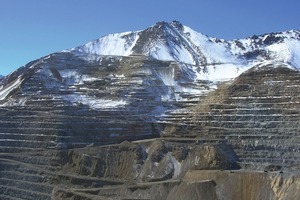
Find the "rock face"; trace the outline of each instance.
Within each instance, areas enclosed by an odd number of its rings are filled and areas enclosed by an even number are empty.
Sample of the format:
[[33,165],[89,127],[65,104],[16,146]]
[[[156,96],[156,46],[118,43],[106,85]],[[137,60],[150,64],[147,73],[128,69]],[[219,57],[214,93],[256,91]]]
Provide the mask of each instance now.
[[77,173],[82,175],[115,179],[121,179],[130,181],[147,182],[159,181],[182,178],[187,171],[191,169],[238,169],[236,163],[237,157],[231,147],[226,144],[196,144],[194,140],[186,144],[179,140],[175,141],[161,140],[156,139],[149,142],[134,143],[124,142],[118,145],[110,145],[102,147],[94,147],[69,151],[69,160],[65,168],[73,170]]
[[171,125],[165,129],[167,135],[188,136],[218,139],[225,139],[232,144],[240,159],[245,167],[255,168],[257,167],[262,170],[265,166],[271,163],[287,167],[294,164],[298,164],[299,160],[298,136],[299,128],[299,82],[299,72],[288,68],[283,64],[275,65],[267,65],[257,66],[242,74],[234,80],[223,85],[192,109],[186,119],[174,127]]
[[165,199],[169,200],[173,199],[178,200],[187,198],[192,200],[201,199],[214,200],[218,198],[214,190],[214,182],[210,181],[198,182],[189,182],[189,183],[177,181],[172,182],[160,182],[153,184],[144,184],[132,185],[125,187],[116,187],[111,189],[109,188],[98,191],[90,191],[86,190],[87,193],[93,192],[94,193],[99,193],[96,195],[92,195],[86,194],[82,191],[75,194],[61,190],[57,190],[54,197],[56,199],[69,199],[73,198],[78,199],[108,199],[107,196],[109,196],[109,199]]
[[215,185],[214,190],[218,199],[282,199],[299,199],[299,193],[296,188],[299,183],[299,176],[294,176],[290,174],[265,173],[263,172],[258,173],[256,172],[242,172],[237,171],[233,173],[216,171],[202,171],[200,172],[195,171],[186,173],[185,179],[187,182],[198,181],[200,182],[207,179],[215,181]]
[[[0,80],[0,199],[186,199],[297,199],[300,191],[297,191],[299,162],[299,77],[299,31],[291,31],[255,36],[241,40],[227,41],[209,37],[198,33],[178,22],[161,22],[143,31],[109,35],[82,46],[49,55],[31,62]],[[233,184],[226,184],[230,179]]]

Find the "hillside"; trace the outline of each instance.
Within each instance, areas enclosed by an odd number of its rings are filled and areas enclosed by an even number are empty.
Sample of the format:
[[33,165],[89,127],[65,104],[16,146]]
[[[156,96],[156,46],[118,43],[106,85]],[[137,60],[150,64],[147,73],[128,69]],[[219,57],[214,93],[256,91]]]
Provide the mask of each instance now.
[[[268,34],[230,41],[209,37],[181,24],[177,20],[170,23],[160,22],[142,31],[128,32],[108,35],[81,46],[48,55],[33,61],[0,80],[0,199],[171,199],[193,198],[216,199],[260,199],[264,198],[287,199],[299,197],[298,184],[300,157],[299,140],[299,97],[300,37],[299,31],[289,31]],[[238,185],[226,184],[226,180],[231,180]],[[249,192],[245,192],[249,185],[253,186]]]

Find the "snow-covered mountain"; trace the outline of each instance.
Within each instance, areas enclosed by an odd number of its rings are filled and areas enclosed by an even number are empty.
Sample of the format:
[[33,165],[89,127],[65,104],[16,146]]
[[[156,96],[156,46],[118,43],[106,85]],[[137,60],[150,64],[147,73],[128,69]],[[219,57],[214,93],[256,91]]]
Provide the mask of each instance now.
[[300,32],[295,30],[290,31],[286,31],[277,33],[273,33],[256,36],[249,37],[245,39],[226,41],[214,40],[218,42],[225,43],[232,54],[247,60],[250,61],[256,60],[257,61],[271,60],[289,63],[293,65],[298,68],[300,67],[300,54],[299,56],[300,48]]
[[[173,179],[167,190],[171,191],[180,190],[171,188],[178,178],[185,177],[186,171],[203,169],[228,174],[215,169],[231,169],[239,163],[244,169],[274,170],[289,166],[298,173],[300,158],[299,138],[300,98],[300,58],[300,42],[299,31],[290,31],[254,36],[244,39],[227,41],[203,35],[175,21],[170,23],[160,22],[145,30],[108,35],[84,45],[45,56],[29,63],[0,80],[0,177],[1,199],[11,198],[42,199],[69,197],[75,192],[79,199],[95,194],[95,200],[104,197],[113,198],[110,185],[120,184],[121,191],[116,200],[125,193],[130,195],[135,194],[146,199],[168,199],[166,198],[153,198],[144,186],[153,183],[156,192],[158,184],[165,184],[168,179]],[[221,184],[215,182],[211,182],[211,188],[224,188]],[[185,188],[185,180],[178,180],[178,184]],[[66,193],[60,191],[60,185],[68,185],[62,188]],[[124,186],[130,187],[129,193],[124,190]],[[104,185],[105,192],[98,188]],[[223,195],[223,190],[214,192]],[[258,180],[266,180],[264,176]],[[270,194],[274,192],[270,187]]]
[[[294,69],[300,69],[300,32],[295,30],[249,37],[245,39],[227,40],[209,37],[193,30],[177,21],[169,22],[159,22],[143,31],[127,32],[107,35],[84,45],[49,55],[27,64],[24,68],[20,68],[5,78],[0,79],[0,101],[4,101],[18,88],[24,85],[31,75],[38,75],[44,77],[41,81],[48,88],[57,88],[72,84],[79,85],[89,82],[98,82],[104,78],[97,74],[91,74],[92,66],[106,66],[108,71],[102,72],[109,76],[129,79],[124,71],[129,70],[127,60],[135,63],[133,68],[137,67],[137,63],[155,63],[159,68],[152,66],[148,69],[140,67],[140,74],[152,76],[162,81],[166,88],[161,94],[161,98],[167,100],[185,100],[186,92],[195,96],[202,94],[204,90],[197,90],[197,86],[185,83],[197,83],[204,81],[211,83],[207,90],[214,88],[218,82],[237,77],[245,71],[253,67],[259,68],[273,63],[273,66],[284,66]],[[101,107],[106,100],[96,101],[94,97],[83,98],[79,92],[64,99],[70,102],[83,102],[87,104],[94,102],[92,107]],[[81,69],[80,66],[91,66],[90,69]],[[117,101],[123,105],[125,101]],[[168,70],[162,66],[169,66]]]
[[[170,22],[172,23],[163,22],[159,22],[152,26],[144,30],[140,31],[112,34],[105,36],[81,46],[71,49],[70,52],[82,52],[90,54],[127,56],[132,55],[145,55],[159,60],[172,61],[193,65],[202,70],[201,79],[205,78],[212,79],[233,78],[258,62],[273,61],[280,62],[284,62],[289,64],[296,68],[300,68],[300,32],[296,30],[277,33],[273,33],[249,37],[245,39],[226,40],[209,37],[203,34],[199,33],[177,21]],[[222,75],[219,74],[222,70]]]
[[76,51],[101,55],[117,55],[121,56],[138,55],[143,55],[150,56],[156,59],[161,60],[176,61],[190,64],[203,65],[216,63],[237,62],[237,61],[223,45],[211,41],[210,38],[202,34],[198,33],[176,21],[170,23],[164,22],[159,22],[153,26],[142,31],[132,32],[128,32],[117,34],[113,34],[106,36],[82,46],[72,49],[72,51]]

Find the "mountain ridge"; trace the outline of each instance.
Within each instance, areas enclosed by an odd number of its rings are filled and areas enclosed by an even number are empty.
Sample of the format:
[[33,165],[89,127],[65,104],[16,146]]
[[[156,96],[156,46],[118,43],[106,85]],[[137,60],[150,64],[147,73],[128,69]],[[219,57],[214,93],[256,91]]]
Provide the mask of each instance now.
[[[140,55],[163,61],[172,61],[192,66],[193,70],[199,72],[194,76],[200,79],[220,79],[220,80],[237,77],[241,73],[255,65],[265,62],[267,63],[272,61],[286,63],[297,69],[300,68],[300,55],[296,53],[300,51],[300,30],[292,30],[268,33],[250,36],[243,39],[238,39],[228,40],[211,37],[193,30],[177,21],[167,22],[161,21],[144,30],[110,34],[76,47],[61,51],[68,52],[84,57],[84,54],[94,55],[115,56],[131,56]],[[221,75],[220,71],[224,71],[226,69],[227,73]]]
[[[182,74],[186,74],[185,77],[191,79],[195,82],[204,80],[215,82],[227,80],[235,78],[247,70],[253,67],[259,68],[270,64],[279,65],[298,70],[300,66],[300,32],[296,30],[251,36],[244,39],[232,40],[226,40],[209,37],[201,33],[195,31],[177,21],[173,21],[170,23],[162,21],[144,30],[139,31],[111,34],[77,47],[59,52],[54,53],[31,62],[7,76],[0,79],[0,90],[1,100],[3,100],[18,87],[23,84],[26,78],[19,77],[22,73],[29,74],[35,73],[39,69],[34,69],[57,55],[78,58],[90,63],[99,62],[103,57],[114,57],[118,60],[122,57],[130,57],[143,56],[148,59],[158,60],[177,63],[180,67]],[[177,91],[186,90],[178,85],[178,81],[172,81]],[[64,78],[58,73],[52,73],[54,68],[50,67],[49,75]],[[163,77],[169,79],[171,78]]]
[[[263,58],[268,60],[277,58],[280,50],[271,46],[277,43],[285,43],[288,41],[296,41],[296,51],[300,49],[299,45],[300,35],[298,30],[285,31],[281,32],[250,36],[244,39],[227,40],[210,37],[203,34],[199,33],[175,20],[170,23],[162,21],[144,30],[140,31],[119,33],[101,37],[101,38],[90,42],[84,45],[69,50],[76,53],[76,51],[102,55],[112,55],[125,56],[137,54],[149,56],[161,60],[171,60],[191,64],[200,65],[229,62],[234,62],[238,63],[247,60],[255,60],[258,56],[258,52],[267,53]],[[105,44],[111,44],[118,40],[119,44],[121,39],[123,43],[121,46],[107,45]],[[292,58],[286,58],[283,56],[276,60],[284,61],[288,61]],[[282,47],[289,51],[291,48],[289,44],[287,47]],[[296,64],[299,66],[300,60],[297,58]]]

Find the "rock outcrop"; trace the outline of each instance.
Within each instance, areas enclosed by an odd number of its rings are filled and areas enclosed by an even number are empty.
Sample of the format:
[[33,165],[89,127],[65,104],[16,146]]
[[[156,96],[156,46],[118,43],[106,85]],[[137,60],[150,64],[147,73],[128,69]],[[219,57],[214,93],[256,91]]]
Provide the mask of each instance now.
[[215,144],[196,144],[194,140],[186,144],[186,141],[167,139],[163,140],[155,139],[150,141],[134,143],[124,142],[118,145],[111,145],[100,147],[92,147],[70,151],[68,163],[63,170],[68,169],[68,171],[72,170],[76,173],[81,175],[113,179],[117,179],[129,181],[148,182],[159,181],[182,178],[188,170],[195,169],[221,169],[226,170],[239,168],[236,163],[237,157],[231,147],[225,143]]

